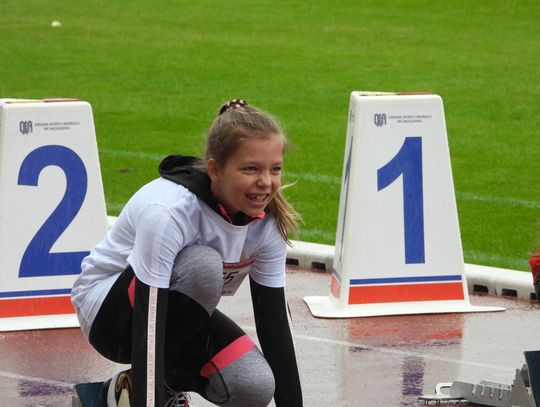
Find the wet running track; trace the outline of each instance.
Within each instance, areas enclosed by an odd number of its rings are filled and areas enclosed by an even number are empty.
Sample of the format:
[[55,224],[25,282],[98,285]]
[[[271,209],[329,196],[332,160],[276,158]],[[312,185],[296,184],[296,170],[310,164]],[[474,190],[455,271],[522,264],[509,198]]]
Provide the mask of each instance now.
[[[423,315],[345,319],[319,319],[312,317],[302,298],[307,295],[327,295],[329,291],[330,274],[296,268],[288,271],[288,297],[293,317],[295,341],[303,385],[305,406],[368,407],[421,406],[420,395],[433,392],[437,383],[458,380],[475,382],[486,380],[511,384],[516,370],[524,363],[523,350],[540,349],[540,306],[532,302],[508,298],[472,295],[471,302],[476,305],[505,306],[505,312]],[[71,406],[71,388],[74,383],[105,380],[124,366],[108,362],[95,352],[85,341],[78,328],[0,333],[0,407]],[[235,297],[223,299],[219,307],[255,338],[254,325],[247,284],[243,285]],[[207,407],[212,405],[193,394],[192,407]]]

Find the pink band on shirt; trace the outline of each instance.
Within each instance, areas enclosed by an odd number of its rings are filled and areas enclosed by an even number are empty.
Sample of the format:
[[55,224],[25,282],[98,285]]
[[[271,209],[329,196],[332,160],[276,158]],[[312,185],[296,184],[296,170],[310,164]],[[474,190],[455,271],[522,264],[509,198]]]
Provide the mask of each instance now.
[[219,352],[208,362],[201,368],[200,375],[207,378],[237,360],[256,346],[254,342],[246,335],[245,335],[238,338]]

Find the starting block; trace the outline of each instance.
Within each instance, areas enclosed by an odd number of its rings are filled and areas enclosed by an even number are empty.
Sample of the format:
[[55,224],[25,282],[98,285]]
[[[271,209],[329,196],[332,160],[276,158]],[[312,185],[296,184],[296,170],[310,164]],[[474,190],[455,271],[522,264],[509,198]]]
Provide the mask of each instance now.
[[438,95],[364,92],[353,92],[351,96],[334,258],[331,280],[330,294],[326,297],[312,296],[304,298],[312,314],[317,317],[338,318],[414,314],[491,311],[500,311],[504,308],[472,306],[469,302],[451,167],[442,99]]
[[499,407],[540,407],[540,351],[529,351],[524,352],[526,362],[521,369],[517,369],[514,381],[512,385],[498,383],[486,381],[480,381],[478,384],[458,381],[450,383],[440,383],[436,386],[434,395],[426,395],[419,397],[426,404],[441,404],[472,403],[476,405]]
[[73,388],[72,407],[107,407],[107,403],[103,396],[102,391],[103,382],[94,382],[90,383],[86,383],[76,384]]

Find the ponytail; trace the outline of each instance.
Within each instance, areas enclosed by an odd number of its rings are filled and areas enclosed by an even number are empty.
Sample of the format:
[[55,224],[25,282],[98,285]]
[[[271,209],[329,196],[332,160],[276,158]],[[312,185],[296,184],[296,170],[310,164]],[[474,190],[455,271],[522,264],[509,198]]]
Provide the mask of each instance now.
[[285,242],[289,245],[291,245],[290,239],[288,237],[288,232],[298,233],[299,229],[299,224],[302,219],[300,215],[285,198],[282,193],[281,190],[292,185],[288,184],[281,187],[272,200],[269,205],[269,212],[272,213],[276,221],[279,231]]

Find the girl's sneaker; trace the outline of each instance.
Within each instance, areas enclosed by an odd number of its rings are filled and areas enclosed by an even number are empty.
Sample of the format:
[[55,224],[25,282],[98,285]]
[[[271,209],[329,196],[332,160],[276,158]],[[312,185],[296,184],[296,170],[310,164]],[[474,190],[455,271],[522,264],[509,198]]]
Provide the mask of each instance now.
[[185,392],[176,392],[166,385],[165,386],[165,403],[164,407],[189,407],[190,395]]
[[132,382],[129,374],[129,370],[120,372],[104,383],[103,387],[104,397],[107,401],[107,407],[130,407],[130,397],[132,393]]

